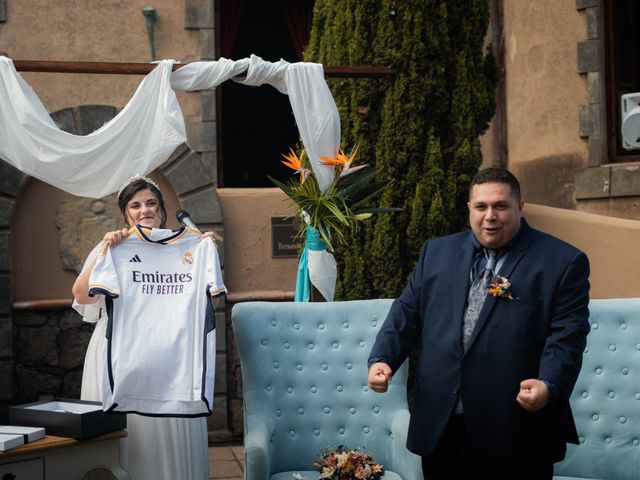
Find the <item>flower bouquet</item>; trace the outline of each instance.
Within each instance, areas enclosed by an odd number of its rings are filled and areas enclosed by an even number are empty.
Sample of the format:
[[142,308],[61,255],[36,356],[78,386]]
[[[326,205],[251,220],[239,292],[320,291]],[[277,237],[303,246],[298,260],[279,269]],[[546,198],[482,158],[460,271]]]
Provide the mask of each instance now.
[[301,223],[301,235],[306,230],[308,225],[314,228],[327,247],[328,251],[332,252],[334,243],[343,243],[347,240],[345,233],[356,229],[358,222],[371,217],[373,213],[388,212],[400,210],[396,208],[376,208],[369,205],[388,183],[387,181],[372,181],[379,171],[365,164],[352,166],[359,147],[355,147],[348,156],[341,150],[332,157],[320,157],[320,163],[334,168],[333,180],[326,189],[322,191],[305,155],[304,149],[299,157],[292,149],[288,155],[282,154],[286,161],[281,162],[299,175],[284,183],[270,177],[271,181],[283,191],[296,206],[296,215],[301,217],[306,221]]
[[331,447],[324,450],[314,464],[315,469],[320,472],[319,479],[334,480],[350,480],[354,479],[363,480],[380,480],[385,473],[383,465],[373,460],[370,454],[358,449],[349,449],[341,445],[335,448]]

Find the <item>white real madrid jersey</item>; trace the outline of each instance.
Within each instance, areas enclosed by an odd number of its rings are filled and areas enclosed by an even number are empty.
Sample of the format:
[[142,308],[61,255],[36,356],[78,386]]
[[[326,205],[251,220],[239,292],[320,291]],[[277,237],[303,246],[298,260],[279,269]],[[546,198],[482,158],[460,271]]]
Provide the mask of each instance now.
[[202,416],[211,414],[212,407],[215,369],[215,317],[210,298],[226,293],[221,274],[218,255],[214,244],[209,238],[198,242],[199,232],[184,228],[178,230],[154,229],[137,226],[130,230],[127,238],[113,249],[106,246],[101,249],[89,281],[89,295],[105,295],[108,318],[106,338],[106,357],[102,394],[103,410],[136,413],[155,416]]

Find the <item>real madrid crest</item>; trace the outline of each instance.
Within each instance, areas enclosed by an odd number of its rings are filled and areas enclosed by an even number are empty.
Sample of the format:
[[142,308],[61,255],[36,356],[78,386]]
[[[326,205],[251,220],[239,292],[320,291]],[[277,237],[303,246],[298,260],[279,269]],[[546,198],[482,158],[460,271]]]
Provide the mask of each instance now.
[[194,261],[192,253],[187,251],[187,252],[184,253],[182,263],[186,266],[190,266],[192,265]]

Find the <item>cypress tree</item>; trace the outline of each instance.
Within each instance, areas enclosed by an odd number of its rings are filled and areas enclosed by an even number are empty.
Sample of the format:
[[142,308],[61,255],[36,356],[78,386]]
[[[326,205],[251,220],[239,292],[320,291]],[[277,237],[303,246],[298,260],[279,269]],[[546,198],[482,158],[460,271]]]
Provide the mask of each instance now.
[[486,128],[495,108],[494,93],[497,76],[493,58],[483,47],[489,19],[488,1],[482,0],[316,0],[311,38],[304,60],[331,65],[386,65],[392,68],[393,76],[383,79],[332,79],[330,85],[341,116],[343,149],[359,142],[360,147],[356,163],[367,163],[380,169],[380,179],[389,182],[379,201],[381,207],[402,207],[402,212],[374,216],[353,234],[348,245],[337,249],[336,256],[339,266],[337,298],[349,299],[396,296],[400,293],[415,262],[421,245],[426,239],[458,231],[467,225],[466,203],[469,182],[481,163],[479,136]]

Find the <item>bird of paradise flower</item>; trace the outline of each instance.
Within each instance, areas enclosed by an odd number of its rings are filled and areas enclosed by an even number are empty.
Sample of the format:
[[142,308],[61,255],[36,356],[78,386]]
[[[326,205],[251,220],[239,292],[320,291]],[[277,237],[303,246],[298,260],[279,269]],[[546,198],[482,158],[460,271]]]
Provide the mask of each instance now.
[[305,181],[306,176],[311,173],[309,169],[305,168],[302,161],[305,153],[303,149],[299,158],[291,147],[289,155],[283,153],[282,156],[288,161],[281,161],[284,165],[294,170],[296,174],[301,173],[301,184]]
[[354,167],[351,166],[354,158],[358,151],[359,145],[358,145],[351,151],[350,155],[346,155],[342,149],[335,153],[335,157],[321,157],[320,160],[323,164],[327,165],[336,166],[343,166],[339,177],[343,177],[362,169],[368,165],[365,164]]

